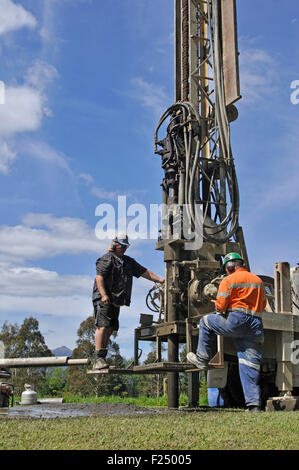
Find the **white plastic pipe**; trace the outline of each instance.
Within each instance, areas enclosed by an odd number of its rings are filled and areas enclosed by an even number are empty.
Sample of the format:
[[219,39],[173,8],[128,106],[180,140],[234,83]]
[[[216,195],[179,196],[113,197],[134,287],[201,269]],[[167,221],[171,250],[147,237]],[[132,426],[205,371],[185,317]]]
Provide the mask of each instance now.
[[66,356],[62,357],[51,357],[29,358],[20,358],[4,359],[0,359],[0,367],[9,368],[34,367],[48,367],[67,366],[71,366],[86,365],[90,364],[90,359],[71,359]]

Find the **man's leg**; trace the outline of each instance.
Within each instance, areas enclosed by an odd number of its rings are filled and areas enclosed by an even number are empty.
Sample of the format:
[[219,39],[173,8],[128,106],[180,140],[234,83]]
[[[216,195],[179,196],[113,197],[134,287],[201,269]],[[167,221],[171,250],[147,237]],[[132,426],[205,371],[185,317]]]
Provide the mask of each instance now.
[[97,327],[95,334],[95,358],[94,369],[98,369],[105,368],[109,367],[106,361],[106,357],[108,352],[109,339],[113,331],[112,328],[101,327]]
[[208,363],[212,356],[212,351],[216,338],[216,334],[212,328],[211,323],[215,326],[219,323],[223,321],[220,315],[214,314],[208,314],[201,318],[199,326],[199,330],[198,345],[197,349],[196,354],[189,352],[187,355],[187,360],[193,364],[199,369],[204,370],[208,368]]
[[114,329],[110,328],[102,327],[98,327],[96,328],[95,337],[95,349],[98,350],[103,349],[107,349],[109,342],[110,337]]
[[260,375],[260,368],[262,356],[262,343],[254,341],[250,339],[238,338],[234,340],[237,351],[239,366],[239,373],[244,395],[246,405],[249,409],[252,407],[261,407],[261,395],[259,383]]
[[203,316],[200,322],[198,347],[196,354],[198,361],[203,360],[207,362],[211,359],[213,342],[216,334],[232,338],[236,347],[239,364],[239,370],[240,378],[244,394],[246,407],[261,407],[259,382],[260,372],[260,366],[262,357],[263,327],[261,319],[257,317],[253,317],[239,312],[233,312],[226,315],[210,314]]
[[261,320],[239,312],[231,312],[227,315],[217,314],[207,314],[201,318],[199,328],[198,345],[196,355],[198,360],[207,362],[212,358],[213,350],[213,345],[217,334],[226,337],[236,338],[241,337],[250,337],[258,343],[263,336],[263,329]]
[[115,321],[115,317],[118,317],[119,309],[117,310],[111,305],[105,305],[99,301],[94,303],[95,325],[96,325],[95,338],[95,359],[93,369],[96,370],[109,367],[108,363],[106,361],[106,357],[108,352],[108,348],[109,340],[114,328]]

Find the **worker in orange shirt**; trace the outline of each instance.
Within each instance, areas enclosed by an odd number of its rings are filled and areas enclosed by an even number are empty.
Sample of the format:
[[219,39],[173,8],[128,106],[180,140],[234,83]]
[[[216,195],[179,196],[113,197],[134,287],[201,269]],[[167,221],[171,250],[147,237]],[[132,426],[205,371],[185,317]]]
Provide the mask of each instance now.
[[259,277],[245,269],[243,260],[238,253],[229,253],[224,257],[223,266],[227,275],[220,284],[215,302],[216,313],[206,315],[202,317],[199,327],[199,338],[196,354],[189,352],[186,359],[200,369],[205,371],[212,356],[212,348],[215,335],[219,335],[232,338],[237,351],[240,378],[248,411],[256,412],[261,410],[261,402],[259,382],[263,340],[264,336],[261,315],[266,305],[264,284]]

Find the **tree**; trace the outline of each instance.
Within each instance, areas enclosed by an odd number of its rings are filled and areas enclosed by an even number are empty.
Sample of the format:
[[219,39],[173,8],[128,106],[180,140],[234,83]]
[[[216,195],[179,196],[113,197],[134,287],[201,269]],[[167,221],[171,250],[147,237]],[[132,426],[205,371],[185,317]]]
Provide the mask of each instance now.
[[2,341],[5,347],[5,357],[8,358],[16,357],[15,354],[16,342],[16,338],[19,330],[19,326],[15,323],[16,324],[9,324],[5,321],[2,327],[0,334],[0,341]]
[[[5,357],[8,358],[45,357],[52,356],[52,353],[46,344],[43,336],[39,330],[39,323],[34,317],[24,318],[23,323],[20,328],[17,324],[12,324],[4,323],[0,334],[0,340],[5,344]],[[25,383],[30,383],[37,392],[41,389],[41,385],[45,379],[46,369],[44,368],[26,368],[12,369],[12,376],[16,394],[20,395],[24,389]]]
[[[95,331],[94,318],[90,316],[80,324],[78,331],[77,329],[78,340],[76,341],[77,347],[73,350],[72,357],[75,358],[84,358],[89,357],[90,359],[93,355],[94,348],[93,344]],[[73,367],[67,368],[66,389],[72,393],[87,396],[94,394],[93,386],[87,375],[87,367]]]
[[30,318],[25,318],[22,325],[18,331],[16,338],[16,345],[14,353],[17,357],[46,357],[53,356],[51,351],[46,344],[43,336],[39,330],[39,325],[38,320],[32,317],[28,317]]
[[[94,375],[87,375],[87,367],[73,367],[68,369],[67,376],[67,390],[72,393],[79,394],[86,396],[117,395],[121,395],[126,392],[126,388],[125,383],[121,376],[117,375],[104,375],[100,374]],[[74,350],[72,356],[74,358],[79,358],[88,357],[93,358],[94,354],[94,338],[95,330],[94,317],[90,316],[81,323],[77,332],[78,335],[77,346]],[[108,350],[107,362],[119,369],[124,367],[124,360],[120,354],[118,344],[110,339]]]
[[67,376],[67,372],[65,367],[55,367],[47,369],[45,379],[40,388],[40,392],[42,396],[55,396],[62,395],[65,390]]
[[[163,393],[163,379],[165,376],[165,374],[146,374],[142,375],[139,381],[139,386],[140,394],[144,395],[148,397],[155,397],[159,398]],[[152,341],[151,346],[151,350],[148,354],[146,360],[145,358],[144,364],[150,364],[156,362],[157,357],[156,356],[156,343]],[[164,350],[163,345],[161,345],[162,351]]]

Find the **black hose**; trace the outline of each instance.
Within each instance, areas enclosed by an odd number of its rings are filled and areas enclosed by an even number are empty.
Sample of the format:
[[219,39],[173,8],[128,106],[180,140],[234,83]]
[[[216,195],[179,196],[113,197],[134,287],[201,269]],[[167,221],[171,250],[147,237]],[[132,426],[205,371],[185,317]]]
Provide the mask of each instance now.
[[[164,168],[171,162],[173,168],[180,169],[183,163],[185,172],[185,185],[183,197],[192,231],[196,226],[196,203],[202,204],[204,216],[207,212],[210,204],[215,204],[215,225],[208,224],[205,216],[203,222],[203,237],[205,241],[220,244],[226,242],[235,235],[239,225],[239,191],[236,173],[230,143],[230,131],[225,102],[223,73],[222,65],[218,0],[208,0],[207,4],[208,10],[208,20],[211,37],[211,46],[212,64],[214,76],[214,85],[215,105],[213,105],[214,117],[214,127],[209,129],[215,136],[215,145],[209,159],[201,157],[200,152],[206,143],[201,142],[199,133],[195,131],[196,127],[201,128],[201,118],[191,103],[187,101],[177,102],[166,110],[160,119],[155,131],[155,148],[156,154],[159,146],[158,133],[160,128],[166,119],[170,117],[170,123],[167,128],[168,139],[171,143],[171,148],[176,150],[162,163]],[[220,171],[220,165],[223,172],[221,184],[227,183],[227,190],[225,194],[229,195],[230,205],[226,210],[225,214],[221,213],[221,193],[217,185],[216,171]],[[195,186],[195,180],[197,173],[203,177],[198,181],[199,186],[205,182],[209,186],[207,200],[195,200],[196,190],[201,188]],[[180,134],[184,143],[184,154],[180,155],[176,140]],[[212,169],[209,177],[209,170],[202,167],[209,164]],[[217,156],[217,140],[221,153]],[[196,146],[192,145],[196,140]]]

